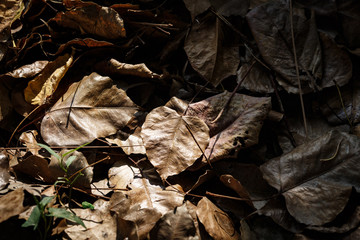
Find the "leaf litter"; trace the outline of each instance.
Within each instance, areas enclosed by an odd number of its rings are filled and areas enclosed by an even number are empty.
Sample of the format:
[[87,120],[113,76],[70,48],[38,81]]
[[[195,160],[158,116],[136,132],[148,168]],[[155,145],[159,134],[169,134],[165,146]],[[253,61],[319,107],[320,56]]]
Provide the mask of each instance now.
[[[1,21],[0,30],[0,129],[1,133],[0,178],[0,225],[3,239],[22,239],[27,238],[62,239],[356,239],[359,234],[359,126],[359,54],[360,44],[357,23],[360,18],[360,5],[356,0],[320,4],[316,1],[228,1],[208,0],[144,1],[120,2],[112,5],[107,1],[44,1],[24,0],[0,2]],[[300,119],[306,115],[306,127]],[[302,96],[303,110],[298,95]]]

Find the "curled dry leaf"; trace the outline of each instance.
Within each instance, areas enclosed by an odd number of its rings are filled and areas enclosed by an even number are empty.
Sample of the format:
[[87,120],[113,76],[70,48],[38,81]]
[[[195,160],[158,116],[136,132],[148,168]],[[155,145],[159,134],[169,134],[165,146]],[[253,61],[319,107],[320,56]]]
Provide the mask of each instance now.
[[139,127],[135,129],[134,133],[130,134],[124,133],[126,132],[119,131],[114,135],[109,136],[109,137],[105,139],[110,143],[115,144],[118,146],[120,146],[127,155],[134,154],[146,154],[146,150],[142,139],[140,134],[141,132],[141,128]]
[[203,22],[194,24],[185,42],[184,48],[188,57],[191,66],[207,80],[215,86],[219,85],[221,81],[230,76],[235,75],[240,62],[238,50],[239,50],[237,46],[233,46],[232,43],[225,42],[221,21],[217,18],[211,18]]
[[147,78],[161,78],[162,75],[157,74],[151,71],[144,63],[138,64],[134,64],[122,63],[114,59],[111,59],[106,61],[102,61],[98,63],[94,66],[96,72],[102,73],[105,75],[119,74],[120,75],[129,75]]
[[[225,104],[232,94],[228,92],[224,92],[199,102],[190,104],[187,112],[187,116],[197,116],[205,121],[210,130],[210,141],[205,151],[205,155],[211,161],[215,161],[235,154],[238,150],[252,146],[258,143],[258,138],[263,122],[271,108],[271,99],[266,97],[255,97],[239,94],[234,95],[229,105],[226,108]],[[220,118],[217,118],[220,112],[225,107],[225,108]],[[205,158],[202,163],[206,163]]]
[[[149,160],[157,170],[162,178],[165,179],[169,176],[178,174],[190,166],[201,156],[207,145],[209,140],[209,130],[203,120],[195,116],[183,116],[173,108],[170,108],[168,102],[167,106],[158,107],[150,112],[147,116],[143,125],[141,135],[143,139]],[[169,102],[182,102],[181,105],[186,104],[179,99],[173,97]]]
[[19,188],[14,191],[8,193],[0,198],[0,223],[5,221],[10,218],[14,216],[16,216],[23,212],[23,211],[27,209],[23,207],[24,196],[24,192],[22,188]]
[[5,154],[1,153],[0,156],[0,190],[1,190],[6,187],[6,186],[9,182],[10,177],[9,168],[9,160],[7,156]]
[[127,36],[125,30],[123,21],[117,12],[113,9],[108,7],[104,7],[92,2],[72,1],[65,1],[69,8],[72,7],[72,9],[65,12],[59,12],[53,20],[59,25],[63,27],[68,28],[74,29],[82,33],[90,34],[107,39],[116,39]]
[[[263,59],[275,70],[281,74],[285,81],[279,81],[279,84],[284,87],[286,91],[293,93],[298,93],[298,83],[294,61],[294,57],[292,45],[290,18],[290,14],[288,9],[288,5],[278,2],[269,2],[269,3],[261,5],[251,10],[247,15],[247,20],[253,35],[256,41]],[[307,76],[306,71],[315,79],[317,80],[322,78],[322,56],[321,47],[314,18],[307,19],[304,14],[300,9],[296,9],[293,13],[293,25],[295,34],[296,52],[298,60],[300,74],[300,78],[303,92],[314,91],[316,87],[314,82]]]
[[[93,179],[93,167],[89,167],[89,165],[88,161],[84,155],[80,152],[76,151],[68,155],[67,154],[63,160],[64,162],[63,165],[66,162],[69,157],[74,156],[76,157],[69,166],[68,169],[68,176],[70,176],[81,170],[82,175],[80,175],[74,183],[74,186],[81,187],[90,187],[90,185]],[[51,160],[49,164],[49,169],[53,178],[57,179],[59,177],[63,177],[65,173],[62,169],[59,164],[59,160],[55,156],[51,156]],[[65,149],[59,153],[60,156],[69,151]],[[75,179],[76,176],[75,176],[71,179]]]
[[27,147],[27,151],[29,151],[34,155],[38,155],[40,147],[37,145],[37,141],[36,139],[38,136],[38,132],[35,130],[31,130],[26,132],[21,133],[20,138],[19,136],[19,141]]
[[54,93],[58,86],[61,80],[64,76],[70,67],[73,61],[73,53],[71,54],[66,54],[57,58],[55,61],[48,63],[41,73],[34,79],[29,82],[27,87],[24,90],[24,94],[25,100],[29,103],[33,105],[41,105],[45,103],[46,99]]
[[110,210],[116,213],[121,236],[126,237],[136,237],[139,239],[145,239],[147,235],[161,217],[169,211],[178,206],[181,206],[183,202],[183,195],[173,190],[164,190],[160,187],[155,185],[151,185],[147,179],[142,178],[140,179],[135,179],[132,184],[133,188],[132,190],[123,192],[115,192],[112,196],[110,202]]
[[138,106],[132,102],[123,90],[117,88],[109,77],[103,77],[93,72],[90,76],[86,76],[78,83],[74,83],[57,103],[47,112],[42,121],[41,126],[41,134],[46,143],[50,145],[62,146],[73,145],[78,146],[93,141],[95,138],[104,137],[114,134],[119,130],[126,126],[128,122],[132,119],[134,114],[138,111]]
[[5,74],[2,76],[6,76],[14,78],[29,78],[33,77],[39,73],[46,67],[49,62],[44,60],[42,61],[35,61],[34,63],[25,65],[21,67],[16,69],[11,72]]
[[131,183],[136,175],[140,175],[140,171],[139,169],[122,162],[118,161],[114,163],[114,165],[109,169],[108,173],[109,179],[109,185],[111,188],[120,189],[126,189]]
[[254,207],[253,203],[252,203],[250,195],[246,189],[240,182],[232,176],[228,174],[226,174],[220,176],[220,181],[226,186],[232,189],[242,198],[246,201],[246,203],[252,207]]
[[353,187],[359,192],[360,186],[360,182],[358,158],[358,153],[360,146],[360,141],[358,137],[349,134],[336,131],[331,131],[319,138],[306,143],[296,148],[288,154],[283,155],[268,162],[261,166],[261,170],[265,179],[285,197],[286,206],[291,215],[298,221],[308,225],[322,225],[331,221],[343,210],[347,203]]
[[167,213],[158,221],[156,225],[152,230],[150,234],[151,239],[164,239],[162,240],[171,239],[177,239],[196,240],[200,238],[196,234],[196,229],[192,218],[189,212],[185,203],[182,206],[178,207],[174,210],[172,210]]
[[89,239],[106,240],[113,240],[117,239],[117,230],[116,219],[111,215],[109,211],[103,212],[97,209],[93,210],[87,209],[72,209],[76,215],[81,218],[87,228],[85,229],[80,225],[69,225],[69,227],[65,229],[65,234],[66,238],[73,240],[85,240]]
[[197,206],[197,210],[196,212],[198,217],[200,221],[204,226],[209,235],[216,240],[219,239],[240,239],[240,234],[236,231],[233,223],[229,216],[215,205],[210,200],[205,197],[203,197],[199,202]]

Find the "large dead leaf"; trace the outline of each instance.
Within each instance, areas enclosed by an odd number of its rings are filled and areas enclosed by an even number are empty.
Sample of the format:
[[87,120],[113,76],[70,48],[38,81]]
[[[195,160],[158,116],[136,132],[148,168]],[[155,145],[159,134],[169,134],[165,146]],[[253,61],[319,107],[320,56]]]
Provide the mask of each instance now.
[[59,57],[54,61],[47,64],[40,75],[39,75],[34,79],[29,82],[27,87],[24,89],[24,93],[25,99],[28,103],[35,105],[41,105],[45,103],[46,99],[54,93],[58,86],[61,80],[64,76],[70,67],[73,61],[73,54],[66,54]]
[[[191,104],[187,112],[187,116],[197,116],[205,121],[210,130],[210,136],[211,138],[208,146],[205,151],[206,157],[212,161],[218,160],[234,154],[240,149],[247,148],[258,143],[258,138],[263,122],[267,115],[271,107],[271,103],[270,98],[261,98],[238,94],[234,95],[229,105],[226,108],[225,104],[232,94],[228,92],[224,92],[199,102]],[[220,112],[225,107],[225,108],[220,118],[217,119]],[[205,158],[202,163],[206,163]]]
[[240,234],[236,231],[233,223],[229,216],[215,205],[208,199],[204,196],[199,202],[197,206],[197,215],[200,221],[204,226],[209,235],[216,240],[219,239],[240,239]]
[[74,29],[82,33],[90,34],[104,38],[109,39],[119,39],[117,38],[125,37],[126,33],[124,26],[123,21],[119,15],[114,9],[107,7],[103,7],[95,3],[91,2],[83,2],[78,0],[76,1],[66,1],[65,4],[72,9],[64,12],[59,12],[54,19],[58,25],[68,28]]
[[178,207],[174,210],[167,213],[159,220],[157,224],[150,233],[151,239],[182,239],[195,240],[200,238],[196,234],[196,229],[192,218],[187,208],[185,202],[182,206]]
[[203,22],[194,24],[185,42],[184,48],[188,57],[191,66],[207,80],[217,87],[223,79],[232,75],[236,75],[236,71],[240,62],[238,50],[239,52],[238,46],[233,46],[229,38],[224,39],[223,27],[221,21],[217,18],[210,18]]
[[[289,92],[298,93],[298,83],[296,74],[296,70],[294,62],[294,56],[292,48],[291,34],[290,15],[287,4],[276,2],[269,2],[269,3],[261,5],[251,10],[247,15],[248,22],[261,54],[264,59],[270,66],[284,77],[285,81],[279,81],[280,85],[284,87]],[[316,87],[314,82],[307,76],[306,71],[315,79],[322,79],[322,56],[321,47],[317,31],[315,22],[313,18],[307,19],[304,14],[300,9],[296,9],[293,14],[296,50],[299,66],[301,84],[304,92],[313,91]]]
[[90,142],[96,138],[103,137],[116,133],[120,129],[126,126],[133,116],[138,110],[138,106],[132,102],[123,90],[117,88],[109,77],[103,77],[93,72],[90,76],[86,76],[78,83],[73,84],[59,101],[47,112],[42,121],[41,126],[41,134],[44,140],[50,145],[79,145]]
[[155,185],[151,185],[149,181],[144,178],[133,180],[132,186],[132,190],[124,192],[115,192],[112,196],[110,202],[110,210],[116,213],[117,215],[120,233],[123,238],[128,237],[131,239],[136,238],[141,239],[145,239],[147,235],[161,217],[169,211],[180,205],[181,207],[183,200],[183,195],[171,189],[167,190]]
[[150,161],[157,170],[162,178],[165,179],[169,176],[178,174],[190,166],[201,156],[207,145],[209,140],[209,130],[205,123],[199,118],[195,116],[184,116],[176,111],[177,109],[170,106],[172,102],[182,102],[179,104],[184,105],[185,103],[175,97],[173,97],[166,106],[159,107],[151,111],[147,116],[142,128],[141,136],[142,136],[145,146],[147,155]]
[[285,197],[287,209],[296,220],[302,223],[310,225],[321,225],[331,221],[342,211],[348,202],[352,187],[356,187],[357,192],[360,188],[359,163],[358,165],[359,157],[360,141],[358,137],[336,131],[332,131],[319,138],[306,143],[296,148],[288,154],[283,155],[268,162],[261,166],[261,170],[265,179]]
[[19,188],[14,191],[9,193],[5,195],[0,198],[0,223],[3,222],[11,217],[15,216],[23,212],[23,211],[27,209],[23,207],[24,196],[24,192],[22,188]]

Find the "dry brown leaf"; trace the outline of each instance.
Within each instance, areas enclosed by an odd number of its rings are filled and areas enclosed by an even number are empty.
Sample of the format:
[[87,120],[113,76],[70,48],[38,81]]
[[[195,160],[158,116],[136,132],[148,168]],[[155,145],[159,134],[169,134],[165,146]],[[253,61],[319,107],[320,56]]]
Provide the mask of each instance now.
[[292,216],[301,223],[309,225],[322,225],[332,221],[345,207],[348,202],[353,186],[357,191],[360,187],[359,166],[358,162],[359,158],[360,141],[358,137],[337,131],[331,131],[324,135],[299,146],[292,151],[277,158],[275,158],[261,166],[264,178],[284,196],[286,201],[286,207]]
[[111,59],[106,61],[102,61],[98,63],[94,66],[95,71],[101,73],[105,75],[111,75],[115,74],[122,75],[129,75],[141,77],[146,78],[161,78],[162,76],[151,71],[144,63],[138,64],[133,64],[123,63],[118,61],[114,59]]
[[[50,170],[48,165],[48,161],[44,158],[37,155],[31,155],[13,167],[14,170],[17,171],[21,172],[41,181],[52,183],[56,180],[56,176],[55,178]],[[62,173],[63,177],[64,173]]]
[[73,61],[73,53],[71,54],[66,54],[57,58],[57,59],[52,62],[48,63],[41,73],[34,79],[30,81],[24,91],[25,100],[29,103],[33,105],[40,105],[44,104],[47,98],[53,94],[58,87],[59,83],[66,73],[70,67]]
[[115,135],[109,136],[109,137],[105,139],[110,143],[115,144],[118,146],[120,146],[127,155],[134,154],[146,154],[146,150],[142,139],[140,134],[141,132],[141,128],[139,127],[135,129],[134,133],[130,134],[124,133],[126,132],[118,131]]
[[40,147],[37,145],[37,141],[36,139],[38,136],[38,132],[35,130],[29,130],[31,131],[23,132],[22,132],[19,138],[19,141],[27,147],[27,151],[29,151],[34,155],[38,155]]
[[10,178],[9,167],[9,160],[7,156],[5,154],[1,153],[0,156],[0,190],[4,189],[9,182]]
[[164,239],[162,240],[171,239],[177,239],[194,240],[201,239],[196,234],[196,229],[192,218],[187,208],[185,202],[182,206],[178,207],[174,210],[167,213],[160,219],[150,233],[151,239]]
[[189,12],[190,12],[193,22],[196,17],[197,16],[202,13],[209,9],[210,6],[211,8],[211,4],[209,0],[200,0],[196,1],[188,0],[183,0],[184,3]]
[[23,212],[23,211],[27,209],[23,207],[24,196],[24,192],[22,188],[20,188],[1,197],[0,198],[0,223],[5,221],[10,218],[14,216],[16,216]]
[[[255,97],[239,94],[235,94],[230,103],[224,110],[221,116],[215,121],[221,111],[225,106],[225,104],[231,95],[229,92],[225,92],[199,102],[190,104],[187,112],[187,116],[197,116],[205,121],[210,130],[210,136],[211,138],[208,146],[205,151],[205,155],[211,161],[215,161],[224,158],[228,156],[235,155],[238,150],[252,146],[258,143],[258,138],[263,122],[266,118],[271,106],[271,99],[266,97]],[[206,159],[203,159],[203,164],[207,163]]]
[[122,161],[118,161],[114,163],[114,165],[108,170],[109,185],[111,188],[124,189],[128,188],[128,187],[136,176],[141,176],[140,171],[139,169],[129,165],[128,163],[120,162]]
[[[90,183],[92,182],[93,178],[93,168],[95,167],[89,167],[89,165],[88,161],[84,155],[80,152],[76,151],[72,153],[65,156],[63,160],[65,165],[65,163],[70,156],[74,156],[76,157],[69,166],[67,174],[70,176],[81,170],[82,175],[80,175],[74,183],[74,186],[79,187],[90,187]],[[64,177],[65,173],[59,164],[59,160],[54,156],[51,156],[51,160],[48,166],[50,171],[53,178],[58,179],[58,177]],[[67,152],[69,151],[65,149],[64,149],[58,154],[61,156]],[[73,179],[76,177],[72,178]]]
[[[269,3],[261,5],[251,10],[246,17],[251,30],[261,54],[265,61],[284,78],[285,81],[279,81],[279,84],[284,87],[286,91],[293,93],[298,93],[298,83],[292,47],[290,17],[288,6],[281,2],[269,2]],[[306,71],[315,79],[322,79],[322,52],[314,18],[307,19],[303,11],[299,9],[295,9],[293,15],[296,48],[301,81],[302,85],[302,91],[307,92],[314,91],[316,87],[314,82],[307,76]]]
[[[157,170],[162,178],[165,179],[169,176],[178,174],[193,164],[202,154],[208,144],[209,136],[209,130],[205,123],[197,117],[189,116],[183,116],[176,111],[167,106],[162,106],[151,111],[147,116],[142,128],[141,135],[143,139],[149,160]],[[169,102],[181,101],[174,96]]]
[[123,90],[117,88],[109,77],[103,77],[93,72],[90,76],[86,76],[78,83],[73,84],[58,102],[47,112],[42,121],[41,126],[41,135],[46,143],[50,145],[63,146],[74,145],[76,146],[93,141],[95,138],[104,137],[114,134],[119,130],[126,126],[128,122],[132,119],[134,114],[138,111],[138,106],[132,102]]
[[206,230],[209,234],[212,237],[216,240],[225,239],[240,239],[240,234],[235,230],[234,225],[232,221],[229,216],[215,205],[208,199],[204,196],[199,202],[197,206],[197,215],[200,221],[204,226]]
[[245,199],[246,203],[250,205],[252,207],[254,207],[253,203],[252,203],[250,195],[246,189],[240,182],[232,176],[228,174],[224,175],[221,175],[220,178],[221,182],[226,186],[234,190],[241,198]]
[[46,66],[49,62],[45,60],[41,60],[43,61],[35,61],[34,63],[25,65],[21,67],[16,69],[11,72],[4,74],[4,76],[6,76],[14,78],[29,78],[33,77],[42,71]]
[[160,186],[152,185],[150,183],[146,178],[137,178],[132,183],[132,191],[116,192],[112,195],[110,202],[110,210],[117,214],[120,235],[124,238],[128,236],[131,240],[134,236],[139,239],[145,239],[147,235],[161,217],[169,211],[174,209],[176,207],[182,205],[184,199],[183,195],[173,190],[163,190]]
[[126,36],[126,32],[125,30],[123,21],[117,12],[113,9],[108,7],[104,7],[92,2],[83,2],[78,0],[76,1],[66,1],[65,3],[70,10],[63,12],[59,12],[54,19],[58,25],[62,26],[62,27],[74,29],[78,31],[83,34],[91,34],[100,37],[108,39],[116,39],[121,38]]
[[[232,46],[230,42],[225,42],[221,20],[215,18],[208,19],[204,22],[194,24],[185,42],[184,48],[188,57],[191,66],[207,80],[215,86],[217,86],[226,78],[232,75],[236,75],[237,68],[240,62],[239,53],[238,54],[239,48],[236,46]],[[230,37],[225,40],[229,41]]]
[[109,210],[105,211],[98,210],[95,206],[95,210],[85,209],[72,209],[76,215],[81,218],[87,228],[85,229],[80,225],[69,225],[65,230],[65,235],[67,239],[78,240],[86,240],[90,239],[105,240],[117,240],[117,225],[115,217],[110,214]]

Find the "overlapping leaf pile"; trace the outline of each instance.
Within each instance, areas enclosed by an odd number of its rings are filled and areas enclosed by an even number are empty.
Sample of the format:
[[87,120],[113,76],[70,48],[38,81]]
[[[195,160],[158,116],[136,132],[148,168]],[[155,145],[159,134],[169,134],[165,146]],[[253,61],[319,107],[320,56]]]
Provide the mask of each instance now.
[[[47,196],[51,207],[43,210],[52,227],[43,237],[74,239],[354,239],[360,238],[360,163],[360,104],[358,100],[360,88],[360,41],[359,37],[360,5],[357,1],[257,1],[216,0],[136,1],[126,2],[65,0],[61,1],[1,1],[0,46],[0,139],[4,151],[0,156],[0,225],[2,239],[22,239],[36,236],[36,232],[20,226],[28,219],[26,226],[34,226],[31,215],[37,201]],[[61,208],[80,218],[86,229],[73,217],[60,217],[53,213]],[[60,155],[51,156],[39,147],[38,143],[47,144]],[[65,156],[66,169],[60,164],[58,156]],[[87,145],[67,155],[67,149],[73,149],[83,144]]]

